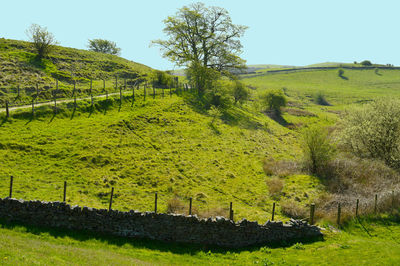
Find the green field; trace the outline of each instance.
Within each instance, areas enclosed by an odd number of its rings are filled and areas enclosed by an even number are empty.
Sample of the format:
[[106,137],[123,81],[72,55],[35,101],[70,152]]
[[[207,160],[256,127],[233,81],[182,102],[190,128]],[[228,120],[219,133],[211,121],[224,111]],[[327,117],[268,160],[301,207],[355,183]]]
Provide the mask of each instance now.
[[391,70],[381,69],[376,74],[374,69],[368,70],[354,70],[344,69],[344,78],[339,77],[337,68],[336,69],[323,70],[303,71],[284,73],[276,73],[266,74],[252,78],[244,78],[243,82],[260,89],[279,89],[286,88],[288,94],[295,99],[298,99],[301,103],[306,104],[313,100],[313,96],[319,92],[324,93],[331,104],[341,106],[356,103],[373,99],[373,98],[385,96],[391,97],[400,95],[400,70],[395,69]]
[[[111,188],[115,188],[113,209],[151,211],[154,207],[154,192],[158,193],[159,212],[174,211],[187,214],[189,198],[193,198],[194,212],[203,217],[228,215],[229,202],[233,202],[236,221],[244,218],[262,223],[270,219],[273,201],[277,203],[277,219],[288,220],[281,208],[285,204],[308,208],[310,204],[328,192],[321,178],[303,173],[288,172],[278,175],[283,183],[282,195],[278,198],[270,195],[267,181],[271,179],[263,170],[264,160],[282,160],[301,161],[300,137],[302,129],[312,124],[333,126],[340,121],[342,112],[378,97],[398,97],[400,90],[400,70],[345,70],[343,77],[339,77],[337,69],[277,73],[262,72],[251,78],[244,76],[242,80],[251,87],[251,101],[243,105],[234,106],[216,118],[193,103],[193,96],[188,92],[162,96],[159,91],[154,100],[149,90],[145,101],[142,88],[137,90],[134,104],[127,91],[122,104],[117,98],[97,99],[93,109],[88,100],[81,100],[75,109],[72,103],[59,104],[56,116],[50,106],[39,106],[33,119],[29,109],[12,111],[9,119],[0,111],[0,197],[8,196],[10,176],[14,176],[13,198],[58,201],[62,199],[63,181],[68,182],[67,199],[68,204],[104,208],[108,206]],[[223,250],[142,240],[128,240],[18,225],[0,222],[0,264],[253,264],[384,264],[395,265],[400,261],[399,222],[397,217],[370,218],[362,220],[362,226],[356,221],[352,221],[339,232],[328,222],[321,220],[317,223],[325,227],[325,241],[299,244],[291,243],[277,247],[258,247],[242,250]],[[98,55],[91,52],[60,48],[50,61],[43,65],[37,65],[30,59],[31,53],[26,43],[1,39],[0,52],[2,73],[0,79],[11,85],[0,90],[2,99],[15,97],[16,83],[9,79],[22,80],[27,87],[35,83],[34,74],[38,72],[44,84],[53,80],[52,75],[64,67],[66,73],[82,65],[79,76],[86,87],[91,72],[95,76],[107,75],[109,90],[113,90],[112,76],[124,69],[146,76],[151,69],[121,58]],[[258,99],[267,89],[283,89],[289,104],[283,111],[282,120],[276,121],[266,115]],[[315,96],[321,93],[331,105],[323,106],[316,103]],[[109,70],[100,69],[103,63],[113,66]],[[83,57],[82,61],[75,58],[76,52]],[[71,90],[71,84],[67,82],[66,90]],[[21,72],[10,74],[21,68]]]
[[164,244],[159,242],[143,240],[134,240],[97,236],[84,233],[72,232],[2,223],[0,225],[0,264],[5,265],[21,265],[44,264],[71,265],[135,264],[187,265],[200,264],[223,265],[379,265],[397,265],[400,260],[400,225],[391,218],[361,220],[361,224],[355,221],[339,232],[326,229],[324,232],[326,236],[324,241],[309,243],[299,243],[287,244],[282,247],[270,246],[236,250],[229,250],[173,244]]

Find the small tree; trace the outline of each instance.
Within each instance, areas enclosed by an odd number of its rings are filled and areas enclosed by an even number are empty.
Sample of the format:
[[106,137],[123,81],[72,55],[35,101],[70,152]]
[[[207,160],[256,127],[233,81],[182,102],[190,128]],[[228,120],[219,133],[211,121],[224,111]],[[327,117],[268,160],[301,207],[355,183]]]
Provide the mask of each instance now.
[[387,98],[377,100],[362,107],[349,112],[344,119],[342,135],[340,139],[343,145],[356,155],[360,157],[369,158],[375,158],[383,161],[391,167],[400,168],[400,101],[396,99],[391,99]]
[[304,156],[304,160],[306,168],[313,174],[317,174],[321,173],[324,168],[331,159],[332,159],[335,152],[335,147],[330,141],[328,137],[328,133],[326,129],[315,126],[304,129],[302,136],[302,148]]
[[339,77],[343,77],[344,71],[342,68],[339,68],[338,71],[338,75]]
[[367,60],[365,60],[361,62],[361,65],[366,66],[372,66],[372,65],[371,61]]
[[100,39],[92,39],[94,40],[89,40],[88,46],[89,50],[102,53],[115,55],[119,55],[121,50],[121,49],[116,46],[116,43],[108,40]]
[[281,114],[281,108],[286,106],[287,102],[287,100],[282,91],[278,90],[273,90],[275,91],[270,91],[265,94],[262,98],[263,98],[263,101],[266,106],[267,110],[274,111],[277,115]]
[[244,84],[237,80],[235,80],[235,84],[234,82],[232,93],[234,98],[234,103],[237,104],[237,102],[241,103],[241,104],[248,100],[249,97],[249,93]]
[[43,58],[47,56],[53,49],[57,42],[53,34],[47,31],[47,28],[36,24],[31,24],[31,25],[26,31],[26,33],[33,45],[37,53],[39,58]]

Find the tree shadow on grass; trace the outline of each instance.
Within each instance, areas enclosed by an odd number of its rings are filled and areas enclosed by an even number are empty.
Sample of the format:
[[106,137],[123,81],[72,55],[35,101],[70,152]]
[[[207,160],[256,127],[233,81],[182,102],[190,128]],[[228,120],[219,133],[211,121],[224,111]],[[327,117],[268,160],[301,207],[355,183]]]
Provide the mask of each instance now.
[[8,120],[8,117],[5,116],[5,117],[1,119],[0,126],[0,127],[4,125]]
[[[253,130],[256,129],[266,129],[265,125],[261,123],[247,112],[244,107],[234,105],[229,107],[222,111],[220,118],[222,122],[230,126],[236,126],[241,128]],[[182,97],[185,103],[194,111],[200,114],[209,116],[213,117],[208,113],[209,105],[204,98],[198,96],[194,94],[189,92],[185,92]]]
[[276,113],[278,112],[271,110],[267,110],[269,111],[264,111],[265,116],[266,115],[273,120],[282,126],[289,128],[291,128],[295,125],[292,123],[290,123],[285,120],[280,113]]
[[277,243],[272,243],[241,248],[226,248],[196,244],[187,244],[172,242],[167,242],[142,238],[134,238],[120,237],[86,231],[70,230],[40,226],[26,225],[28,224],[17,222],[11,222],[0,219],[0,228],[11,230],[19,227],[23,227],[25,232],[30,233],[35,235],[48,234],[55,238],[63,238],[68,237],[78,241],[98,240],[109,245],[114,245],[120,247],[129,245],[133,248],[140,248],[154,250],[164,252],[170,252],[176,254],[195,254],[199,252],[209,252],[223,254],[234,252],[250,251],[258,251],[261,247],[274,248],[286,248],[299,243],[307,244],[319,241],[325,241],[323,237],[319,237],[307,239],[298,239],[291,241],[285,241]]

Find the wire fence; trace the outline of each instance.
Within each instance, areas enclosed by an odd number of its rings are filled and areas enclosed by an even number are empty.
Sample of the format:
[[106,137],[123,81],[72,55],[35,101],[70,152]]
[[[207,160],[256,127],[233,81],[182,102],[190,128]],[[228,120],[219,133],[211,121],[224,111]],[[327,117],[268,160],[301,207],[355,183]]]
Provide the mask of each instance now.
[[[84,180],[79,181],[75,180],[67,181],[41,180],[37,179],[23,182],[11,176],[9,179],[5,178],[0,179],[0,187],[2,191],[0,197],[21,198],[25,200],[37,200],[65,202],[70,204],[91,205],[89,207],[114,209],[124,211],[128,211],[132,209],[139,210],[143,212],[155,212],[178,213],[188,215],[198,215],[205,218],[217,216],[209,212],[199,212],[196,200],[191,197],[186,197],[184,201],[171,200],[170,195],[161,193],[156,191],[149,191],[134,195],[129,192],[129,188],[113,186],[101,187],[101,188],[88,185]],[[301,218],[312,224],[321,219],[328,218],[339,226],[339,227],[352,218],[357,218],[367,215],[379,215],[384,213],[393,214],[398,213],[400,208],[400,191],[393,191],[389,192],[384,192],[373,195],[370,200],[362,199],[364,200],[357,199],[353,202],[344,201],[336,203],[335,210],[331,208],[328,212],[321,207],[314,203],[307,205],[308,210],[308,214]],[[235,221],[235,217],[244,216],[234,210],[235,202],[227,202],[217,215],[226,217]],[[270,212],[264,213],[268,220],[274,221],[279,210],[279,202],[273,202]],[[137,202],[137,197],[141,197],[141,202]],[[95,198],[91,195],[94,191]],[[288,217],[297,219],[300,217]]]

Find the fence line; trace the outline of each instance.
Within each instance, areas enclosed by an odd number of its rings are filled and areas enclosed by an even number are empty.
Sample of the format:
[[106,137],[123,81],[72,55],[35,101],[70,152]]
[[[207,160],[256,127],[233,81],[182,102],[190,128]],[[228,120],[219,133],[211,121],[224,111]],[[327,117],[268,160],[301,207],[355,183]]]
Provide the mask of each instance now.
[[[14,86],[9,86],[13,91],[11,93],[14,97],[14,103],[21,101],[22,94],[34,98],[37,103],[40,98],[50,100],[55,97],[58,98],[71,98],[76,94],[92,95],[94,90],[101,94],[105,94],[107,92],[117,92],[119,89],[126,90],[130,88],[144,86],[149,84],[156,89],[168,88],[168,86],[159,84],[153,81],[152,82],[148,82],[142,78],[122,78],[122,81],[116,76],[115,82],[111,80],[99,79],[91,79],[81,83],[74,80],[72,82],[64,83],[57,79],[54,79],[54,83],[41,85],[42,89],[40,89],[39,82],[37,82],[31,86],[25,86],[24,90],[21,90],[20,85]],[[185,86],[175,78],[172,87],[179,88],[184,88]],[[61,93],[67,97],[56,97]],[[87,85],[85,86],[80,86],[80,84]],[[93,88],[97,86],[97,90]]]
[[[378,215],[384,213],[388,213],[392,214],[400,208],[400,192],[392,190],[391,193],[381,193],[381,197],[377,194],[371,196],[371,200],[369,200],[375,204],[368,206],[368,202],[364,202],[369,209],[363,213],[360,211],[359,207],[362,202],[358,199],[352,204],[347,204],[347,209],[338,201],[335,220],[338,227],[342,226],[345,218],[358,218],[362,215],[371,214]],[[58,181],[46,181],[46,184],[50,185],[55,184],[59,185],[57,189],[60,198],[63,202],[67,202],[67,181],[62,182]],[[309,206],[310,209],[309,216],[302,220],[307,220],[311,225],[315,223],[316,218],[315,214],[319,206],[312,202]],[[8,194],[8,198],[15,198],[15,178],[10,175],[10,180]],[[149,209],[153,208],[154,213],[159,213],[159,198],[160,194],[157,192],[154,193],[154,206],[148,206]],[[116,189],[112,186],[108,202],[108,210],[112,210],[112,205],[115,200],[114,197]],[[229,211],[226,216],[230,220],[234,221],[234,212],[232,200],[229,204]],[[193,215],[193,199],[191,196],[186,203],[188,207],[188,215]],[[271,221],[274,221],[274,219],[277,203],[273,201],[272,206]],[[346,211],[346,217],[342,216]],[[386,198],[388,194],[390,198]],[[235,215],[238,215],[237,211]],[[107,193],[103,195],[109,194]]]

